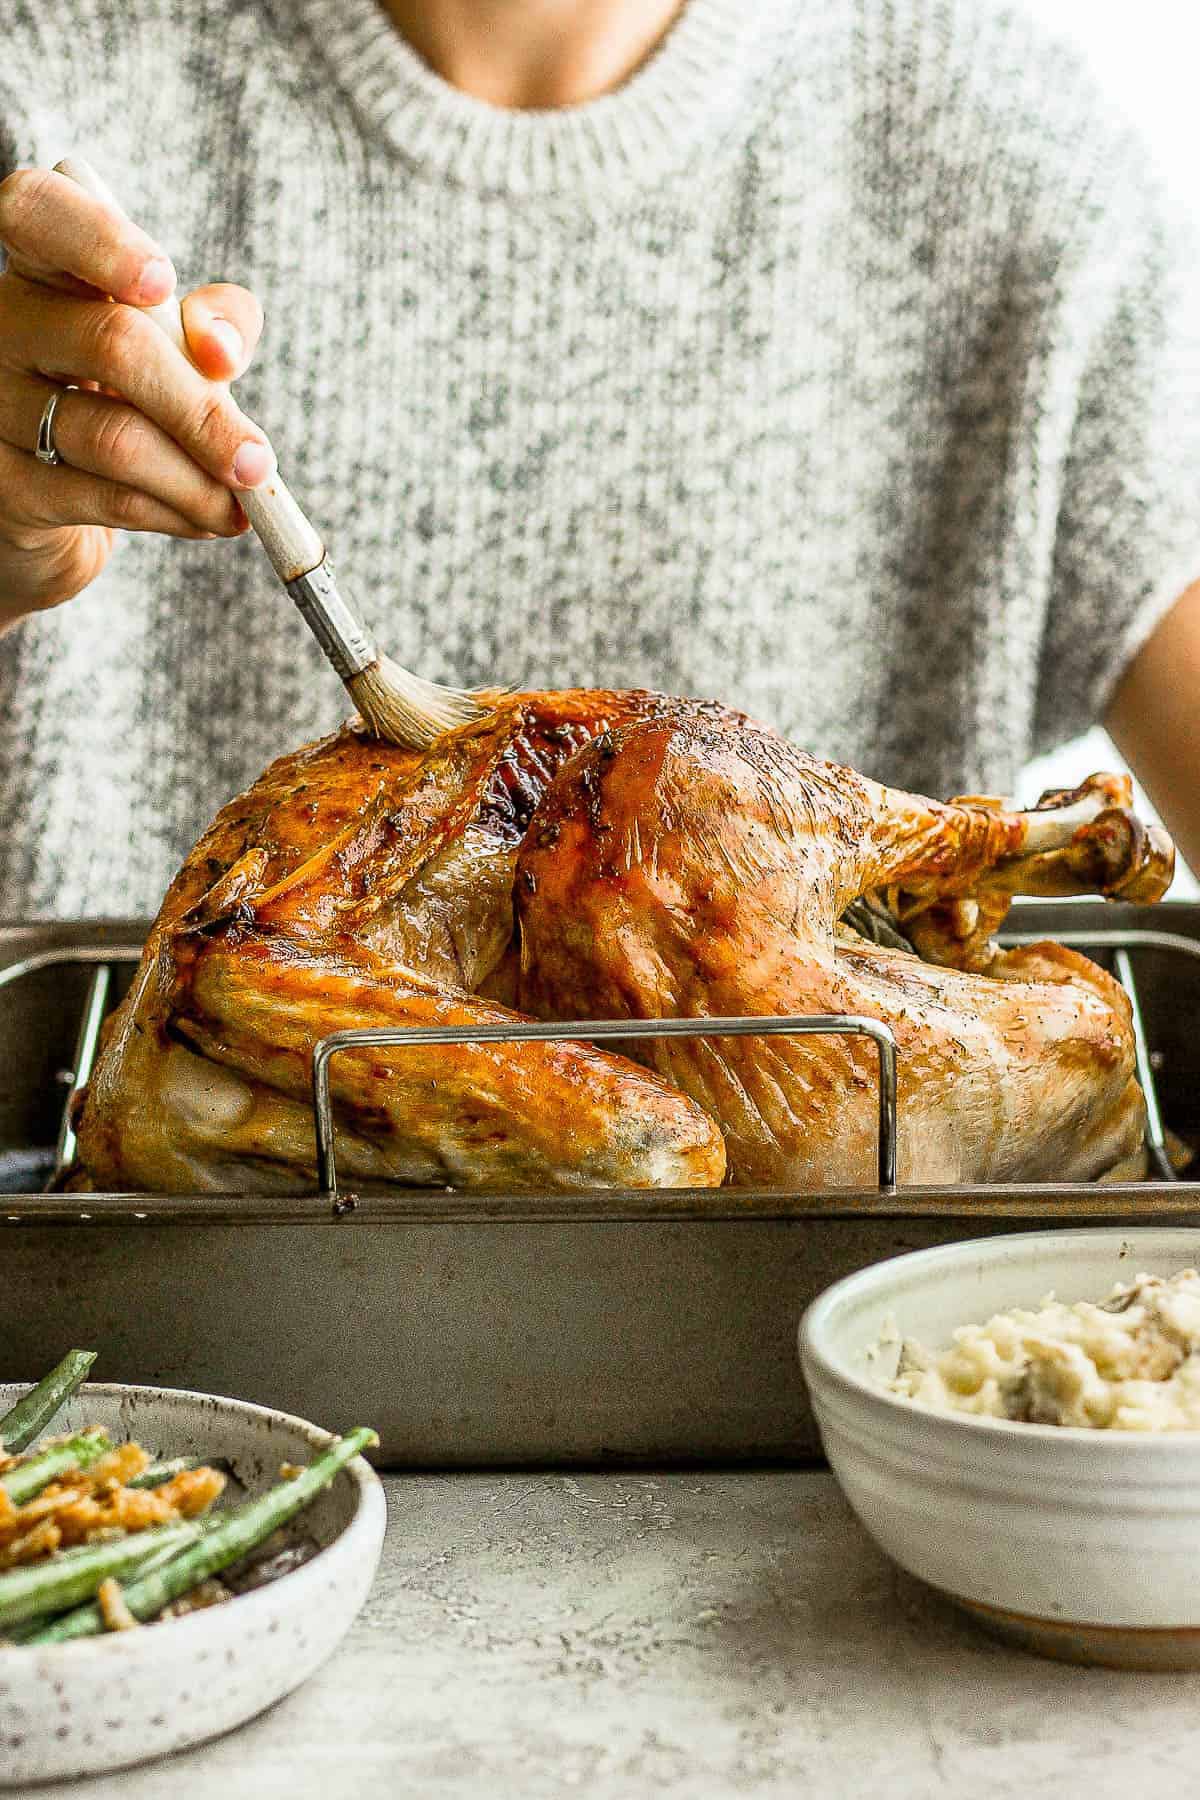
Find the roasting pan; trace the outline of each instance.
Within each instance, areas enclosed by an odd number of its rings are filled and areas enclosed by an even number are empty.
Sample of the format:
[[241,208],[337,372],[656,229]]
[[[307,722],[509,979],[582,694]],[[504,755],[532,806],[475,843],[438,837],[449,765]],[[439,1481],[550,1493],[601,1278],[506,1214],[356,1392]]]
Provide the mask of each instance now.
[[1151,1090],[1154,1179],[1134,1185],[844,1189],[822,1193],[720,1191],[501,1195],[427,1190],[385,1197],[328,1191],[269,1198],[42,1193],[61,1141],[63,1102],[103,1013],[124,990],[144,920],[0,926],[0,1244],[3,1248],[0,1366],[8,1377],[36,1376],[74,1343],[99,1349],[105,1378],[213,1390],[316,1418],[333,1430],[370,1422],[381,1434],[380,1460],[392,1466],[602,1465],[809,1460],[820,1452],[793,1350],[799,1312],[827,1283],[876,1260],[937,1243],[1046,1225],[1200,1221],[1200,1181],[1177,1177],[1161,1149],[1163,1125],[1188,1144],[1200,1144],[1200,904],[1179,901],[1145,909],[1075,901],[1014,907],[1005,931],[1088,944],[1136,993],[1142,1070]]

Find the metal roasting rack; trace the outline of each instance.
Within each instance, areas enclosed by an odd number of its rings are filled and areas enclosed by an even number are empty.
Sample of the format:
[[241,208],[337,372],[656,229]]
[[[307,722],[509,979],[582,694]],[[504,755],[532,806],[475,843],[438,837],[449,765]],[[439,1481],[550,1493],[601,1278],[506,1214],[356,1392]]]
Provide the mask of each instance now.
[[[332,1034],[315,1045],[311,1082],[321,1197],[336,1202],[339,1196],[330,1067],[334,1055],[356,1048],[437,1046],[452,1044],[587,1041],[594,1043],[662,1038],[829,1035],[864,1036],[875,1043],[879,1062],[878,1183],[881,1192],[895,1192],[897,1139],[897,1059],[894,1035],[882,1021],[856,1016],[811,1015],[629,1020],[587,1020],[535,1024],[352,1030]],[[1200,960],[1200,943],[1180,933],[1140,928],[1001,933],[999,941],[1005,948],[1047,941],[1090,952],[1112,952],[1114,972],[1130,998],[1137,1068],[1146,1103],[1146,1148],[1158,1179],[1173,1182],[1180,1180],[1169,1154],[1152,1057],[1147,1041],[1132,958],[1140,951],[1155,950]],[[142,955],[141,945],[66,945],[41,951],[0,967],[0,991],[49,968],[86,967],[92,970],[80,1020],[72,1066],[62,1077],[67,1088],[55,1154],[54,1181],[70,1164],[76,1152],[72,1116],[76,1098],[90,1077],[118,971],[136,966]]]
[[876,1045],[879,1063],[878,1182],[881,1191],[894,1191],[896,1182],[897,1094],[896,1043],[890,1028],[878,1020],[851,1015],[769,1016],[564,1022],[444,1028],[370,1029],[337,1032],[317,1043],[313,1058],[313,1091],[319,1178],[324,1197],[336,1201],[338,1194],[329,1067],[333,1055],[353,1048],[486,1043],[547,1042],[754,1036],[845,1035],[869,1037]]
[[75,966],[91,967],[93,971],[81,1016],[71,1068],[62,1074],[68,1091],[63,1103],[51,1180],[52,1185],[75,1158],[76,1140],[72,1119],[76,1099],[90,1078],[99,1045],[100,1031],[109,1006],[115,971],[122,967],[136,967],[142,956],[142,945],[83,945],[49,949],[27,956],[0,968],[0,991],[45,969]]

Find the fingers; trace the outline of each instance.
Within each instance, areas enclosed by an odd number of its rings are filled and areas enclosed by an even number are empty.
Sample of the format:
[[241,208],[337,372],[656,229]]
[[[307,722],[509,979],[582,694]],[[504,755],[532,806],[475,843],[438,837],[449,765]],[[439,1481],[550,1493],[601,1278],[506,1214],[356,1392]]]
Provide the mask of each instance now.
[[232,284],[213,284],[196,289],[182,300],[182,311],[189,354],[207,378],[228,382],[240,376],[248,366],[261,334],[263,323],[262,309],[256,297],[246,289]]
[[[237,536],[245,529],[245,517],[230,491],[204,472],[160,427],[128,405],[99,393],[74,391],[61,394],[53,419],[54,446],[71,469],[145,491],[202,531],[223,536]],[[15,377],[0,386],[0,440],[16,451],[32,452],[43,410],[56,389],[53,384],[34,377]]]
[[175,287],[175,273],[169,258],[150,237],[116,208],[94,199],[67,177],[42,168],[17,170],[0,183],[0,240],[8,255],[10,268],[32,280],[52,283],[65,276],[131,305],[150,306],[168,297]]
[[156,498],[137,489],[70,468],[66,463],[52,468],[0,442],[0,487],[5,493],[4,521],[0,524],[0,536],[20,546],[23,537],[65,526],[100,526],[128,531],[150,531],[193,540],[213,535]]
[[[242,413],[223,385],[244,372],[259,341],[263,316],[255,297],[240,287],[214,283],[186,296],[183,309],[187,353],[143,310],[170,298],[176,273],[161,247],[113,202],[97,200],[79,183],[55,171],[25,169],[0,182],[0,417],[0,548],[5,551],[12,596],[23,609],[59,604],[89,582],[106,560],[115,530],[159,532],[182,538],[237,537],[248,525],[233,490],[252,488],[272,476],[276,463],[265,434]],[[32,454],[47,401],[58,391],[53,437],[62,462],[48,467]]]
[[79,300],[16,281],[0,313],[0,359],[16,372],[32,371],[60,384],[82,380],[93,381],[115,392],[155,423],[206,471],[230,488],[256,487],[274,471],[274,456],[263,432],[243,415],[228,393],[208,382],[151,319],[131,306]]

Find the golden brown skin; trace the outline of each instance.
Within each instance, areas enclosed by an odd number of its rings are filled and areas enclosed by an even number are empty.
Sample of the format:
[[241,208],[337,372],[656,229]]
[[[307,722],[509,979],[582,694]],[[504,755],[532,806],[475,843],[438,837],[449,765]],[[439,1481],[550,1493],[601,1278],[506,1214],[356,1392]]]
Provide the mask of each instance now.
[[[1157,898],[1171,875],[1170,843],[1127,820],[1128,783],[1106,776],[1070,798],[1083,822],[1006,811],[995,801],[935,805],[818,761],[772,734],[747,726],[731,734],[695,717],[636,723],[596,740],[560,774],[537,813],[517,865],[522,952],[520,1005],[542,1016],[605,1016],[861,1013],[888,1021],[899,1042],[900,1180],[951,1183],[1095,1177],[1140,1143],[1143,1118],[1126,997],[1111,976],[1075,952],[1050,944],[1000,954],[969,933],[959,943],[940,937],[938,967],[838,930],[846,905],[867,892],[890,890],[900,916],[1002,888],[1006,898],[1026,874],[1037,891],[1073,891],[1081,868],[1092,866],[1096,884]],[[876,1164],[876,1065],[874,1048],[855,1038],[664,1040],[646,1047],[648,1062],[722,1121],[732,1183],[810,1187],[873,1183]],[[1028,847],[1058,834],[1066,844],[1028,854]]]
[[[1104,971],[1056,945],[998,956],[989,936],[1014,890],[1079,891],[1077,883],[1152,898],[1169,880],[1169,845],[1132,819],[1127,784],[1106,776],[1030,815],[984,800],[935,805],[825,764],[725,708],[640,693],[573,692],[513,695],[494,716],[416,755],[348,730],[282,759],[216,818],[169,890],[130,995],[112,1020],[79,1124],[79,1158],[92,1185],[110,1189],[288,1191],[316,1176],[310,1097],[311,1050],[324,1035],[352,1026],[482,1023],[528,1014],[549,1018],[855,1011],[887,1020],[900,1039],[902,1179],[959,1181],[1096,1175],[1138,1142],[1142,1118],[1125,997]],[[854,1039],[679,1041],[646,1049],[648,1066],[583,1044],[467,1045],[345,1052],[331,1063],[341,1175],[346,1182],[510,1187],[709,1186],[734,1182],[826,1186],[874,1180],[875,1053]],[[930,958],[874,947],[838,922],[860,895],[888,905]]]
[[[423,755],[389,747],[350,728],[274,763],[252,789],[224,809],[190,855],[166,897],[129,996],[112,1019],[78,1127],[80,1161],[96,1188],[174,1191],[286,1191],[316,1179],[310,1096],[311,1051],[322,1036],[347,1027],[490,1023],[513,1015],[481,990],[500,986],[513,933],[512,884],[516,856],[534,807],[554,773],[594,732],[668,705],[655,695],[588,692],[514,697],[488,722],[451,735]],[[428,1047],[345,1053],[331,1062],[341,1176],[347,1182],[510,1187],[707,1186],[720,1184],[726,1163],[720,1129],[694,1102],[633,1063],[588,1045]]]

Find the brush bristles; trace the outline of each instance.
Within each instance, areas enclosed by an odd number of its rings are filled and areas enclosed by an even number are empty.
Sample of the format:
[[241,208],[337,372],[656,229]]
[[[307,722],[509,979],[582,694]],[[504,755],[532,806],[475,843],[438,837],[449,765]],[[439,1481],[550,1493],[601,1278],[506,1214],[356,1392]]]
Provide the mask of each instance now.
[[445,687],[411,674],[386,656],[382,657],[345,683],[368,729],[376,736],[404,748],[425,749],[443,734],[486,717],[502,694],[502,689],[477,693]]

